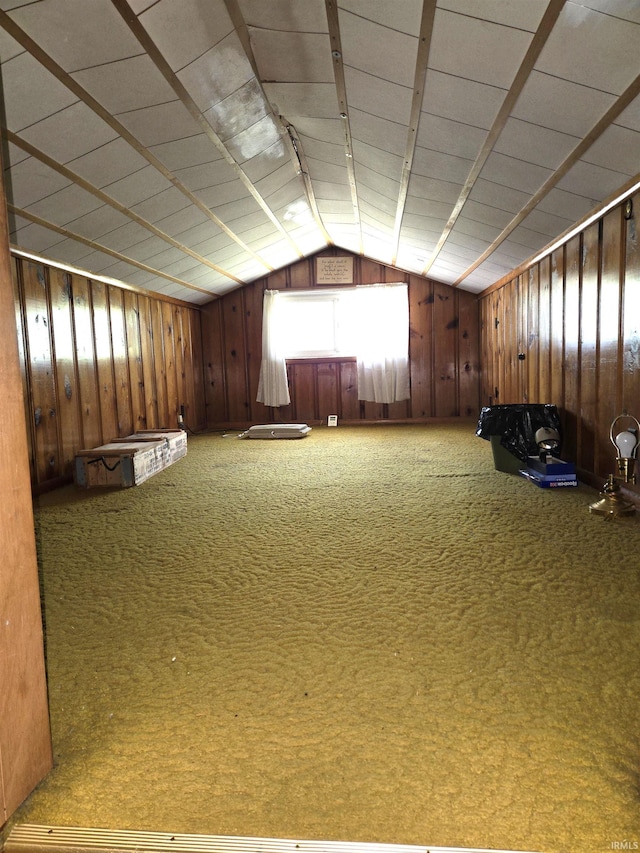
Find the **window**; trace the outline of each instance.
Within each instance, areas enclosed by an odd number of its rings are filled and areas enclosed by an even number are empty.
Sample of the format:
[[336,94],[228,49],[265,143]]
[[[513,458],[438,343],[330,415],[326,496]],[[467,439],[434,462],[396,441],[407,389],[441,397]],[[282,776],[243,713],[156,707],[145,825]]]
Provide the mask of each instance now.
[[357,316],[355,302],[355,289],[330,290],[280,292],[281,314],[282,353],[285,358],[307,358],[356,356]]
[[264,291],[262,359],[256,400],[272,407],[290,404],[286,358],[356,357],[357,361],[358,399],[380,403],[392,403],[410,398],[410,382],[408,364],[409,318],[407,284],[391,283],[330,290],[319,289],[283,292],[272,290]]

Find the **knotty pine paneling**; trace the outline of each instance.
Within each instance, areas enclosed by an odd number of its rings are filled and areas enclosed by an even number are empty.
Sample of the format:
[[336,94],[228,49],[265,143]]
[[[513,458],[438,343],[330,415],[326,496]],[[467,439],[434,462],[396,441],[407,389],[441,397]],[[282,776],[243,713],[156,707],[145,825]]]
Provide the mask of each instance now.
[[[348,421],[407,420],[456,417],[476,417],[479,411],[479,316],[476,296],[365,258],[353,256],[354,284],[407,282],[409,286],[411,400],[387,405],[361,402],[357,398],[356,364],[352,359],[321,359],[289,364],[289,377],[291,405],[274,410],[256,402],[261,355],[263,292],[267,289],[315,287],[316,256],[298,262],[229,294],[203,307],[203,351],[207,421],[209,427],[271,422],[323,422],[330,413]],[[321,252],[320,256],[349,256],[349,252],[332,249]]]
[[[481,404],[530,402],[556,404],[561,412],[563,428],[563,457],[575,461],[583,477],[597,485],[610,473],[615,473],[615,454],[608,435],[612,419],[625,410],[640,418],[640,255],[636,216],[640,214],[640,195],[634,196],[632,217],[625,218],[623,205],[618,205],[546,256],[480,294],[481,339],[479,347],[482,373]],[[524,355],[524,360],[518,360],[518,351]]]
[[175,428],[180,407],[185,406],[185,423],[196,432],[206,424],[200,310],[182,303],[136,292],[15,256],[12,261],[17,334],[27,422],[27,437],[32,489],[36,492],[71,481],[76,450],[92,447],[140,429]]
[[[47,365],[39,360],[43,352],[49,361],[51,354],[51,337],[41,332],[45,324],[32,318],[38,336],[42,335],[42,345],[35,344],[31,358],[27,354],[27,340],[22,319],[22,294],[12,282],[16,269],[10,258],[7,214],[0,161],[0,389],[3,401],[3,419],[0,434],[0,480],[3,498],[0,510],[0,540],[3,544],[0,565],[0,784],[0,838],[14,812],[54,765],[49,720],[42,617],[28,456],[27,437],[23,396],[27,383],[26,361],[30,358],[35,360],[36,370]],[[39,289],[41,285],[36,271],[32,281],[34,302],[39,318],[43,301]],[[16,307],[17,311],[18,340],[16,340]]]

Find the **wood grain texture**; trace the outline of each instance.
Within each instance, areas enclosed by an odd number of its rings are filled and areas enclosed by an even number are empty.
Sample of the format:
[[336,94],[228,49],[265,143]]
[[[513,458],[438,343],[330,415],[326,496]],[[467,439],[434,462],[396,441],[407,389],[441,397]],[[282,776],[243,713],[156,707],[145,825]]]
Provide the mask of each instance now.
[[[51,340],[48,327],[49,309],[42,269],[29,264],[29,297],[17,305],[29,305],[29,323],[17,323],[22,330],[20,347],[16,333],[16,290],[12,280],[18,268],[10,262],[7,216],[2,179],[0,174],[0,387],[3,399],[3,423],[0,432],[0,479],[3,495],[0,517],[0,540],[3,546],[0,567],[0,826],[4,825],[16,809],[49,770],[53,763],[48,711],[41,611],[25,414],[34,411],[33,404],[24,404],[23,391],[27,372],[34,374],[45,401],[51,404],[53,384]],[[52,446],[55,418],[46,413],[44,427],[33,444],[48,473],[48,460],[51,453],[58,462],[57,449]],[[27,325],[36,336],[32,347],[27,347]],[[20,355],[24,360],[21,370]]]
[[188,424],[195,430],[203,428],[206,418],[203,379],[203,357],[200,310],[174,300],[165,300],[15,257],[10,265],[13,282],[13,337],[17,339],[27,421],[28,451],[33,492],[58,486],[72,478],[74,456],[79,449],[90,448],[141,429],[171,428],[177,426],[177,414],[184,405]]
[[[615,457],[608,434],[612,419],[626,409],[638,418],[640,411],[640,254],[634,209],[640,210],[640,201],[636,195],[631,216],[625,220],[623,204],[617,206],[519,275],[480,295],[482,392],[482,404],[495,403],[491,388],[503,388],[500,403],[556,403],[561,413],[563,428],[563,456],[576,462],[581,473],[596,484],[615,471]],[[514,353],[524,344],[527,368],[524,374],[515,374]],[[528,334],[515,341],[510,331],[503,333],[502,327],[528,329]],[[499,321],[498,327],[491,323],[492,315]],[[499,298],[505,304],[501,310],[496,303]],[[500,352],[504,348],[504,370]]]
[[[479,316],[476,296],[344,251],[330,249],[280,270],[223,297],[202,310],[207,422],[210,427],[279,421],[326,421],[328,414],[337,414],[340,419],[349,421],[408,420],[476,415],[479,410]],[[305,363],[291,362],[289,371],[291,405],[272,410],[256,402],[261,350],[263,293],[265,289],[316,288],[316,257],[353,256],[354,284],[406,282],[409,287],[410,340],[409,347],[411,400],[386,405],[358,401],[356,366],[353,359],[317,359]]]

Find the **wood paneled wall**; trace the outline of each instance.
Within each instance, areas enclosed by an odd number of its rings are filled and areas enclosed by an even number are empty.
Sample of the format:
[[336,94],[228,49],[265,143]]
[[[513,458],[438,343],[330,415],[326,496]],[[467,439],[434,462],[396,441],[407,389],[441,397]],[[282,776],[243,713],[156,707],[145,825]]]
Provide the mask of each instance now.
[[50,731],[40,595],[24,411],[21,393],[21,370],[15,332],[7,215],[0,161],[0,389],[3,401],[3,420],[0,432],[0,480],[3,498],[0,510],[0,541],[3,545],[0,563],[0,847],[2,847],[2,830],[11,815],[52,767],[53,759]]
[[[356,421],[395,420],[478,416],[479,407],[478,341],[479,337],[477,296],[353,255],[354,285],[404,281],[409,284],[411,400],[387,405],[361,402],[357,398],[356,365],[353,359],[323,359],[288,363],[291,404],[274,410],[256,402],[261,353],[263,293],[265,289],[306,288],[315,286],[315,256],[289,266],[205,306],[203,310],[207,420],[209,427],[271,422],[322,422],[330,414],[337,414],[341,420]],[[319,256],[349,256],[347,251],[325,250]]]
[[625,215],[625,204],[616,207],[547,256],[480,296],[481,334],[482,404],[531,402],[556,404],[563,415],[563,457],[575,461],[583,474],[601,478],[615,472],[615,455],[609,437],[610,422],[625,409],[640,419],[640,250],[638,228],[640,197],[633,198],[631,215]]
[[200,312],[197,308],[126,289],[15,256],[12,260],[15,305],[26,412],[32,488],[37,492],[71,480],[76,450],[90,448],[142,429],[175,428],[180,407],[184,406],[184,422],[194,430],[203,427],[205,419]]

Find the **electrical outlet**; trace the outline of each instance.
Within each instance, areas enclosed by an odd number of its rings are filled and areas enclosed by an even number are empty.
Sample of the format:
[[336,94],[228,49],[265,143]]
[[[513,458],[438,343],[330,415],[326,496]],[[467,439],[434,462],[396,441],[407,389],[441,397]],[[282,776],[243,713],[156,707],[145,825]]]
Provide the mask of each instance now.
[[327,419],[327,425],[331,427],[336,427],[338,423],[338,416],[336,415],[329,415]]

